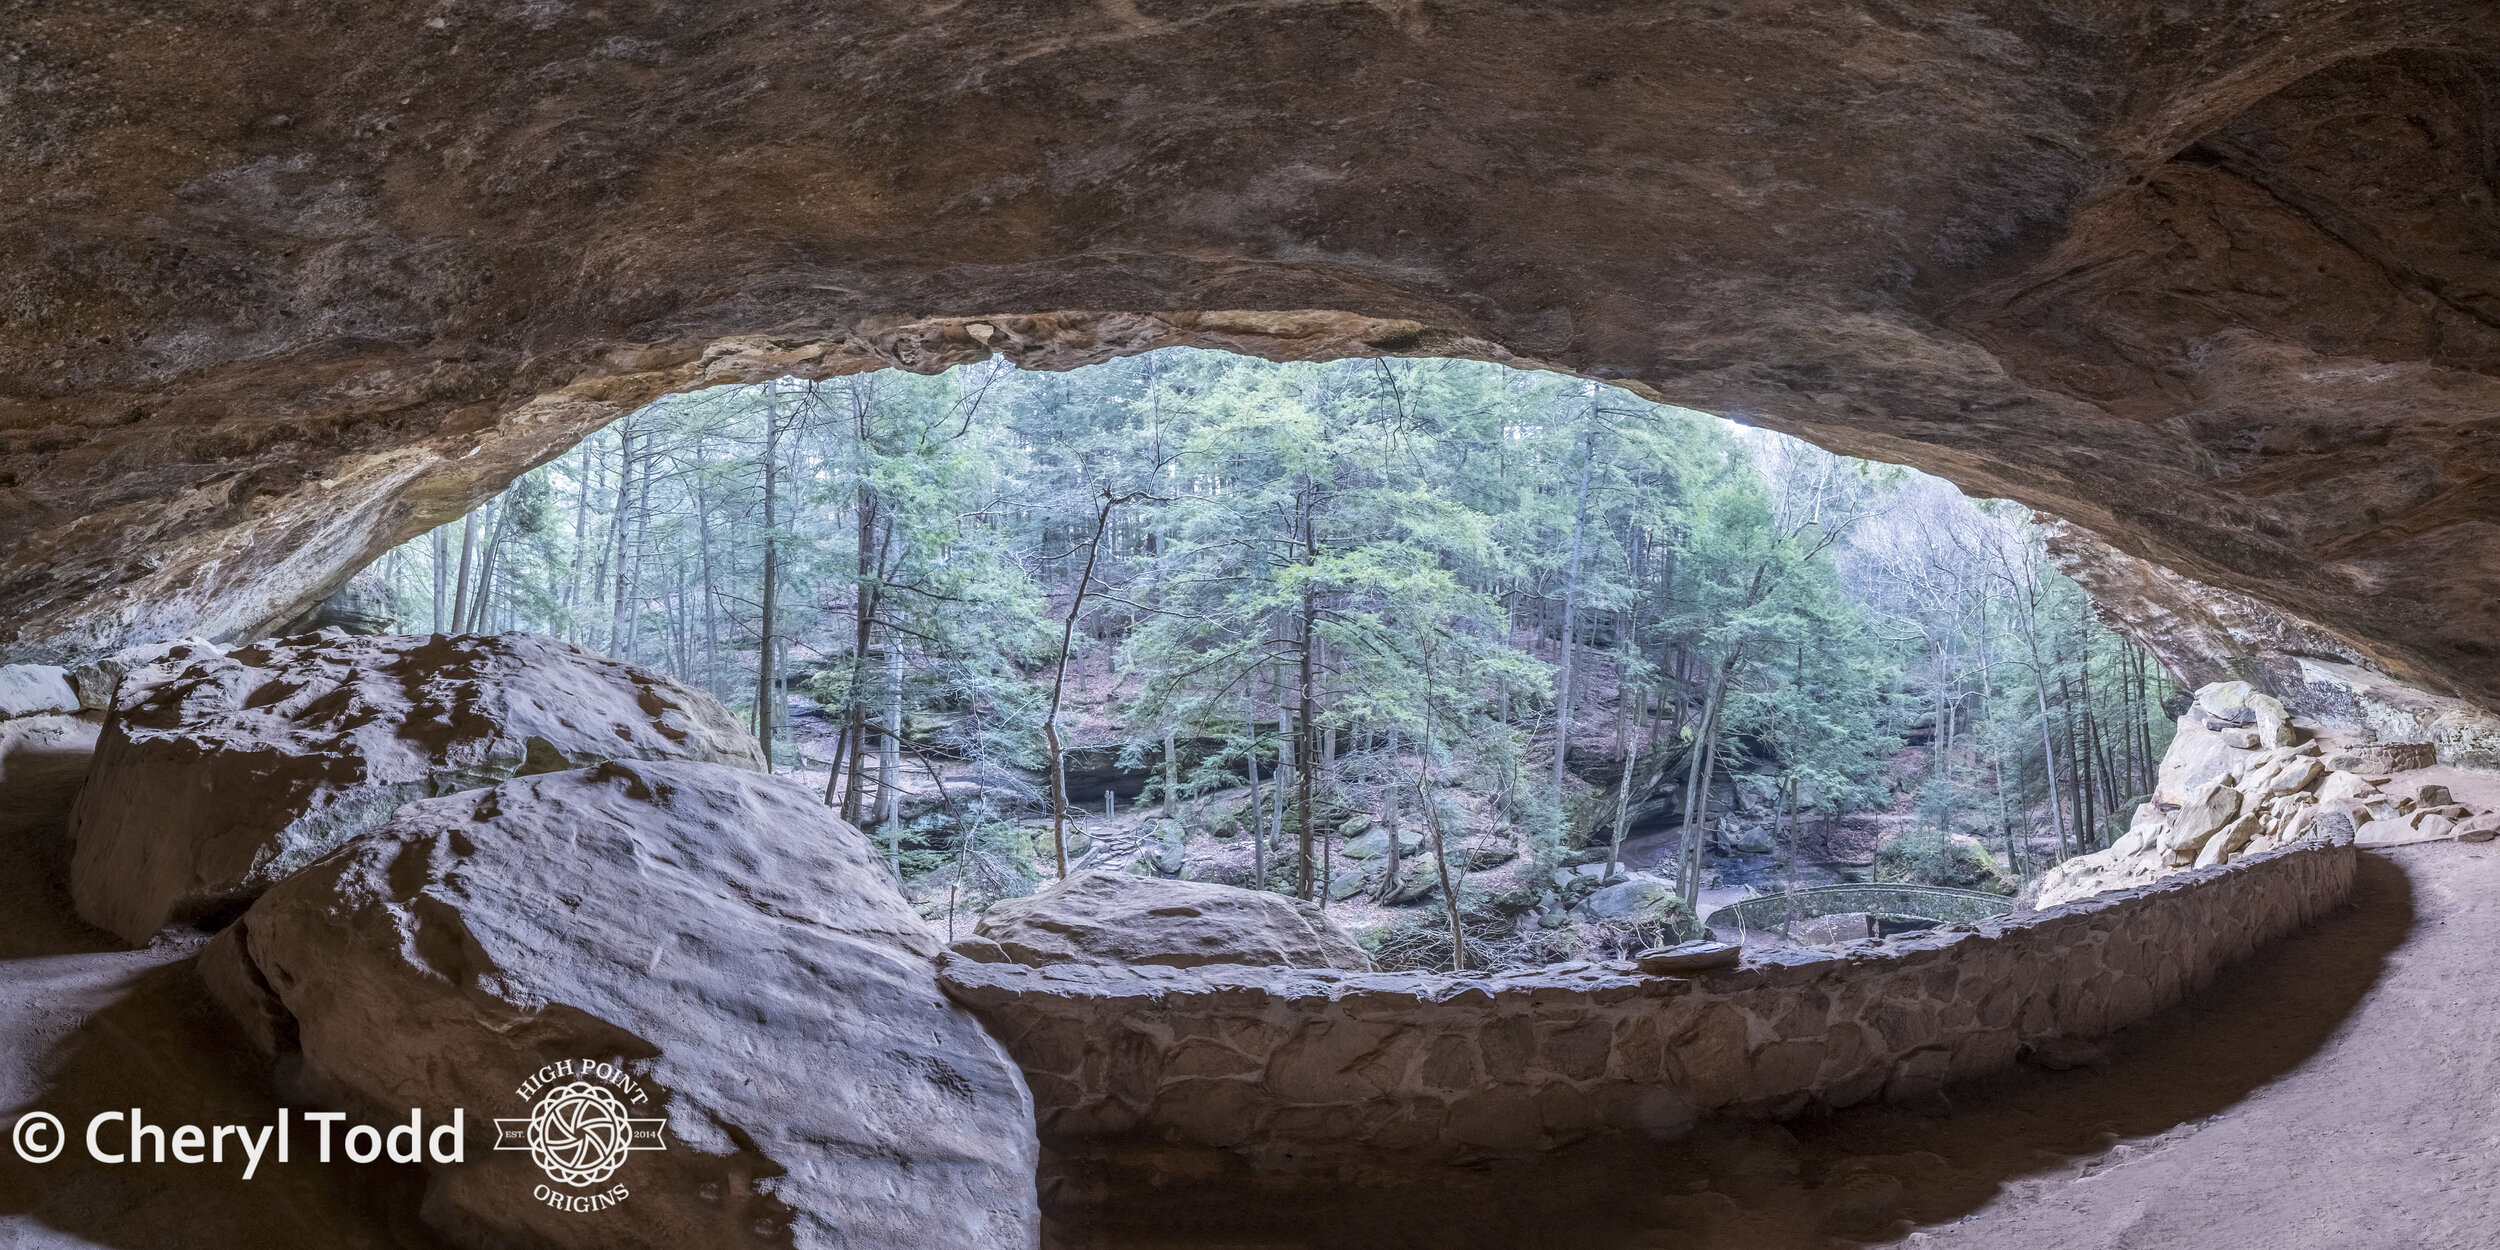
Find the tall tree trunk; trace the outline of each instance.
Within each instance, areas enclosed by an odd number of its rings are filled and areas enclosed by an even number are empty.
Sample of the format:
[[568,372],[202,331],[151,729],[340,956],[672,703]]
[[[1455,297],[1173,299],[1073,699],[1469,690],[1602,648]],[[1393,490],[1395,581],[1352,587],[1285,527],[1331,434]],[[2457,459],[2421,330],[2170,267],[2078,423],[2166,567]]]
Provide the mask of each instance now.
[[1630,751],[1622,675],[1629,670],[1629,631],[1619,645],[1617,693],[1618,751],[1622,771],[1618,786],[1618,800],[1603,878],[1611,878],[1619,867],[1621,847],[1625,836],[1630,799],[1635,783],[1635,759]]
[[1453,971],[1465,969],[1467,956],[1460,910],[1449,868],[1446,840],[1433,794],[1432,759],[1434,740],[1435,690],[1429,643],[1424,664],[1425,687],[1423,736],[1420,744],[1421,756],[1417,780],[1419,804],[1431,841],[1437,879],[1451,940]]
[[2055,746],[2055,723],[2045,696],[2045,674],[2040,674],[2034,682],[2041,726],[2044,766],[2048,789],[2048,802],[2057,844],[2057,855],[2060,862],[2068,858],[2068,842],[2058,783],[2058,773]]
[[1568,559],[1560,630],[1561,653],[1556,692],[1556,735],[1551,785],[1557,803],[1561,802],[1573,716],[1576,643],[1575,636],[1577,599],[1583,558],[1589,484],[1594,455],[1596,388],[1591,383],[1591,412],[1578,479],[1572,541]]
[[[1298,723],[1296,737],[1299,871],[1296,897],[1309,900],[1314,890],[1316,820],[1313,811],[1313,783],[1316,767],[1312,712],[1314,677],[1312,634],[1314,622],[1314,593],[1305,588],[1300,623]],[[1306,541],[1309,532],[1306,518]]]
[[449,526],[437,526],[432,532],[433,571],[432,604],[432,632],[438,634],[454,632],[449,628],[451,572],[449,550]]
[[2062,735],[2066,751],[2069,801],[2074,818],[2076,854],[2087,853],[2093,849],[2094,826],[2088,770],[2089,755],[2082,749],[2069,677],[2061,671],[2059,709]]
[[[712,552],[711,523],[712,513],[703,476],[697,473],[694,480],[696,484],[698,556],[702,597],[703,659],[699,686],[717,696],[722,689],[717,666],[719,648],[716,615],[716,587]],[[700,459],[702,446],[698,442],[697,453]]]
[[1287,794],[1294,784],[1293,776],[1294,742],[1281,672],[1272,666],[1269,673],[1271,698],[1276,710],[1277,752],[1276,766],[1272,774],[1272,802],[1267,837],[1272,850],[1281,852],[1283,848],[1284,816],[1288,801]]
[[864,787],[864,757],[867,728],[866,704],[864,697],[865,664],[871,641],[872,628],[881,599],[881,586],[876,582],[878,500],[869,485],[861,485],[858,498],[854,644],[848,692],[845,741],[849,755],[849,776],[841,804],[842,819],[855,825],[860,822]]
[[[563,606],[565,621],[564,635],[567,641],[578,643],[582,636],[579,619],[583,575],[587,564],[587,522],[593,458],[591,440],[585,439],[579,449],[579,463],[576,469],[576,499],[575,520]],[[699,442],[696,456],[701,457]]]
[[1715,763],[1717,741],[1716,720],[1723,702],[1725,689],[1738,658],[1733,650],[1722,661],[1709,686],[1690,751],[1678,888],[1688,907],[1696,911],[1707,831],[1707,801]]
[[2057,789],[2057,769],[2054,745],[2054,721],[2046,697],[2045,687],[2048,670],[2039,649],[2035,590],[2027,581],[2018,590],[2023,611],[2020,618],[2021,630],[2029,657],[2040,727],[2045,772],[2048,788],[2048,804],[2061,863],[2067,857],[2068,838]]
[[1064,692],[1065,677],[1073,636],[1113,509],[1127,497],[1116,496],[1106,489],[1102,495],[1092,533],[1088,543],[1086,561],[1073,593],[1055,666],[1052,690],[1043,726],[1049,762],[1053,849],[1059,878],[1065,879],[1067,872],[1064,826],[1067,809],[1063,752],[1057,729],[1057,719]]
[[889,630],[885,671],[886,690],[879,763],[879,824],[899,827],[901,800],[899,785],[901,778],[900,746],[903,729],[903,692],[904,672],[901,638]]
[[627,641],[628,588],[627,549],[629,540],[628,515],[632,501],[634,428],[631,418],[620,424],[619,467],[614,510],[611,517],[613,595],[607,649],[609,655],[622,659]]
[[1179,773],[1176,750],[1176,736],[1174,728],[1168,722],[1164,729],[1163,742],[1164,782],[1162,800],[1163,819],[1178,820],[1178,807]]
[[499,555],[508,526],[508,508],[499,500],[489,505],[495,513],[480,558],[474,594],[468,597],[468,616],[458,627],[458,632],[467,633],[491,632],[487,627],[491,619],[490,604]]
[[1268,889],[1268,861],[1257,754],[1259,723],[1253,695],[1244,692],[1243,709],[1245,731],[1244,752],[1248,782],[1248,799],[1243,832],[1251,840],[1253,855],[1254,889]]
[[781,429],[778,411],[768,405],[765,416],[766,434],[762,463],[763,507],[763,540],[759,616],[758,680],[756,689],[757,729],[769,772],[774,771],[776,714],[780,704],[774,663],[777,634],[778,545],[776,540],[777,516],[778,452]]
[[465,632],[462,623],[466,616],[469,593],[469,580],[476,537],[477,520],[476,511],[472,510],[463,520],[460,554],[455,582],[456,589],[452,612],[453,633]]
[[627,634],[622,657],[631,662],[639,661],[639,637],[643,614],[640,609],[643,601],[642,580],[647,553],[650,516],[650,486],[656,459],[646,447],[640,477],[632,541],[631,578],[627,595]]
[[2134,723],[2139,740],[2140,782],[2138,793],[2151,793],[2157,786],[2158,759],[2153,750],[2150,727],[2151,721],[2153,673],[2149,654],[2139,650],[2136,654],[2138,662],[2137,687],[2140,699]]
[[[1403,873],[1400,839],[1400,785],[1383,785],[1381,792],[1381,822],[1386,838],[1386,871],[1374,894],[1376,901],[1387,904],[1397,896]],[[1393,775],[1400,770],[1402,759],[1399,731],[1392,727],[1388,739],[1388,767]]]

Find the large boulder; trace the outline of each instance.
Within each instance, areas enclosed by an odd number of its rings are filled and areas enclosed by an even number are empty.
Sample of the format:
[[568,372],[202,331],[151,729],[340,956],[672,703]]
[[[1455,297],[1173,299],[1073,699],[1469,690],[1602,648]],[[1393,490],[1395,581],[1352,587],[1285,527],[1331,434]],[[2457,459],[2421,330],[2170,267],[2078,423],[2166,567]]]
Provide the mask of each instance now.
[[352,637],[330,632],[142,667],[125,676],[73,817],[72,895],[82,918],[140,944],[168,923],[220,919],[333,847],[380,824],[408,801],[488,786],[514,776],[566,770],[619,758],[692,760],[761,768],[753,738],[714,698],[664,677],[534,635]]
[[[1364,861],[1385,858],[1389,853],[1389,834],[1386,829],[1374,828],[1349,839],[1340,852],[1348,859]],[[1419,831],[1401,830],[1397,834],[1399,855],[1410,857],[1420,853],[1425,839]]]
[[[219,1001],[319,1099],[377,1122],[442,1124],[460,1107],[468,1134],[461,1162],[430,1157],[424,1221],[462,1246],[728,1247],[749,1245],[1014,1250],[1038,1243],[1032,1099],[1010,1057],[937,985],[936,942],[908,908],[867,839],[789,783],[742,770],[681,762],[619,762],[406,805],[388,822],[269,890],[203,954],[202,971]],[[574,1132],[541,1109],[560,1099],[626,1118],[633,1146],[603,1153],[615,1170],[580,1183],[545,1168],[522,1133],[499,1135],[498,1119]]]
[[1313,904],[1272,893],[1206,883],[1163,880],[1101,871],[1079,872],[1032,895],[991,905],[976,928],[978,935],[998,944],[1013,962],[1033,966],[1068,963],[1194,967],[1213,963],[1370,970],[1369,956]]
[[1589,895],[1579,906],[1591,917],[1602,920],[1621,920],[1639,923],[1654,922],[1671,922],[1680,918],[1684,909],[1672,883],[1658,878],[1638,876],[1620,883],[1604,887]]

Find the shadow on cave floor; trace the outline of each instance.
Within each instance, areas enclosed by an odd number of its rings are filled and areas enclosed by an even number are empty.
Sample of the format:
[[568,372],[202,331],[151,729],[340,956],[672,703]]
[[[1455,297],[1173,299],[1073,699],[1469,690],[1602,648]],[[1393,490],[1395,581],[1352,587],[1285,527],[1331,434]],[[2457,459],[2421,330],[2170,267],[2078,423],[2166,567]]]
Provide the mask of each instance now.
[[1865,1107],[1784,1124],[1714,1124],[1673,1147],[1604,1138],[1545,1156],[1362,1186],[1255,1172],[1229,1154],[1125,1143],[1046,1161],[1041,1190],[1051,1250],[1258,1250],[1829,1247],[1869,1243],[1967,1247],[2423,1246],[2453,1244],[2369,1220],[2413,1207],[2484,1234],[2500,1208],[2492,1179],[2467,1179],[2471,1211],[2429,1179],[2407,1180],[2402,1164],[2422,1172],[2420,1151],[2489,1152],[2500,1138],[2500,994],[2485,969],[2500,940],[2500,849],[2442,843],[2361,856],[2355,903],[2233,968],[2187,1002],[2112,1038],[2105,1063],[2060,1073],[2020,1069],[1955,1089],[1933,1107]]
[[88,1160],[81,1138],[90,1115],[140,1107],[151,1125],[273,1124],[279,1102],[264,1060],[253,1054],[211,1000],[195,969],[199,934],[168,935],[146,949],[132,950],[74,917],[64,887],[66,864],[58,844],[40,839],[0,848],[0,1124],[14,1125],[22,1112],[49,1111],[65,1124],[71,1139],[59,1158],[38,1166],[0,1145],[0,1249],[106,1246],[145,1250],[264,1250],[268,1247],[419,1250],[435,1245],[413,1220],[423,1176],[414,1166],[318,1164],[301,1149],[285,1167],[266,1157],[249,1182],[231,1140],[223,1163],[105,1165]]

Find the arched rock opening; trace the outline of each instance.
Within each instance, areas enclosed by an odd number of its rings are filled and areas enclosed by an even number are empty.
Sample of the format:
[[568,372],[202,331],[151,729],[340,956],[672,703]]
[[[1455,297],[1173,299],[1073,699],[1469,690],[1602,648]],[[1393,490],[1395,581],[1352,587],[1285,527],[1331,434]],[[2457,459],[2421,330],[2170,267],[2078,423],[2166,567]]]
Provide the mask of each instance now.
[[[1731,1],[1666,5],[1316,4],[772,8],[243,6],[122,21],[67,11],[27,19],[11,45],[0,151],[21,188],[0,218],[0,660],[58,658],[150,638],[272,629],[388,545],[470,505],[600,421],[665,390],[773,374],[930,367],[998,350],[1042,368],[1179,343],[1285,358],[1378,353],[1459,354],[1565,368],[2021,500],[2177,574],[2258,600],[2391,671],[2500,702],[2499,291],[2492,258],[2500,17],[2471,0],[2238,0],[2085,10],[2038,1],[1812,9]],[[990,315],[1006,309],[1340,311]]]

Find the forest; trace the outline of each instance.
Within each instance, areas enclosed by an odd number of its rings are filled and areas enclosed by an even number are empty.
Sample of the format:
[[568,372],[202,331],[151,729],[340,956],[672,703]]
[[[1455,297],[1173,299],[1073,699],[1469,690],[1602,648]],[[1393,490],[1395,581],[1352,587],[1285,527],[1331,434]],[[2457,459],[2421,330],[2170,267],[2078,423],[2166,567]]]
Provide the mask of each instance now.
[[2011,894],[2055,861],[2108,844],[2151,783],[2180,691],[2142,652],[2098,622],[2084,593],[2046,560],[2029,514],[1904,469],[1834,456],[1797,441],[1562,375],[1439,359],[1283,364],[1175,348],[1062,373],[1021,372],[997,360],[929,376],[890,371],[676,394],[613,423],[469,515],[390,552],[377,566],[407,630],[545,632],[709,690],[750,721],[774,761],[874,838],[921,912],[950,935],[984,905],[1089,866],[1224,882],[1312,899],[1375,946],[1383,966],[1489,966],[1586,956],[1681,932],[1717,903],[1814,881],[1921,881]]

